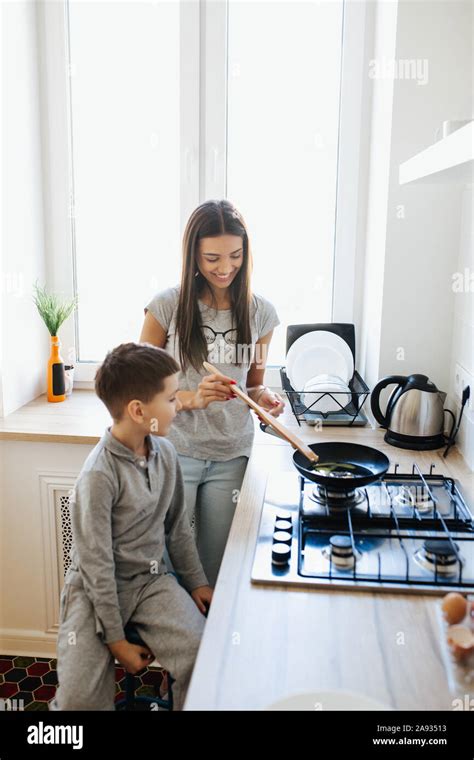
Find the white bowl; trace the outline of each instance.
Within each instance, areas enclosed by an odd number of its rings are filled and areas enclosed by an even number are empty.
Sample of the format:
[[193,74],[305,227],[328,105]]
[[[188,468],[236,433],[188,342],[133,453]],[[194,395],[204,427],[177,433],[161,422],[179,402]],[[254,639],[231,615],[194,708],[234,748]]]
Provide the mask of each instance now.
[[331,691],[309,692],[294,693],[289,695],[274,702],[263,708],[264,710],[279,711],[310,711],[314,712],[321,711],[330,711],[334,710],[341,711],[393,711],[392,707],[364,694],[341,690],[335,690]]
[[[321,375],[313,378],[306,383],[304,389],[305,392],[301,396],[302,403],[307,407],[311,407],[310,412],[318,412],[325,413],[342,411],[351,401],[351,394],[349,386],[340,378],[336,376]],[[321,395],[325,393],[330,393],[334,394],[334,398],[328,395]],[[310,406],[314,403],[314,406]]]
[[303,390],[308,390],[312,387],[323,385],[334,385],[341,386],[345,390],[349,387],[341,376],[325,374],[321,374],[313,377],[308,380],[305,384]]

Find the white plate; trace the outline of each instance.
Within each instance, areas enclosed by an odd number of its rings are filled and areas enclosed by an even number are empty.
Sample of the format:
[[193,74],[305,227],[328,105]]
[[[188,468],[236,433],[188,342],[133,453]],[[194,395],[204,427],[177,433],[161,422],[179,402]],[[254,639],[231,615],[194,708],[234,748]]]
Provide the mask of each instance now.
[[[301,394],[301,398],[302,402],[306,407],[310,407],[309,412],[315,412],[325,413],[332,412],[342,412],[348,405],[352,398],[349,387],[346,383],[326,382],[316,382],[310,381],[305,384],[305,393]],[[324,395],[325,392],[334,394],[334,397],[328,395]]]
[[343,711],[366,710],[376,711],[393,710],[390,706],[385,705],[365,695],[341,690],[333,690],[335,691],[306,692],[290,695],[274,702],[263,709],[268,710],[316,711],[323,711],[334,710]]
[[354,363],[351,350],[346,341],[334,333],[327,331],[317,330],[305,334],[295,341],[289,349],[286,359],[286,372],[292,386],[297,391],[303,390],[305,384],[309,379],[321,374],[338,375],[346,384],[351,380],[354,372]]

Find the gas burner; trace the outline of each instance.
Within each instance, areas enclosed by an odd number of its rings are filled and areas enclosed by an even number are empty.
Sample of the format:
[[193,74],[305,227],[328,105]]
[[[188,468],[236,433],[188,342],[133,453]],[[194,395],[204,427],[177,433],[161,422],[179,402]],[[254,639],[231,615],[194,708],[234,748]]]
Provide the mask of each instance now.
[[432,511],[434,505],[428,490],[422,486],[416,485],[402,485],[394,499],[394,503],[403,507],[415,508],[420,512],[425,512]]
[[[457,556],[449,540],[425,540],[422,546],[415,554],[415,558],[419,565],[433,572],[437,570],[438,574],[451,575],[459,572],[459,565]],[[459,550],[458,544],[454,543],[455,550]]]
[[467,502],[459,483],[451,477],[434,473],[434,464],[424,474],[415,462],[409,472],[399,472],[396,465],[394,472],[366,486],[356,488],[349,482],[326,481],[324,485],[290,472],[275,473],[268,478],[252,572],[252,583],[294,584],[309,587],[438,594],[456,591],[469,593],[474,587],[474,511]]
[[322,550],[323,555],[339,569],[350,569],[354,567],[356,560],[360,555],[357,551],[355,557],[351,539],[349,536],[341,535],[333,535],[329,541],[329,546]]
[[330,511],[340,509],[348,509],[358,505],[365,499],[365,495],[363,491],[359,489],[345,490],[338,490],[330,491],[325,487],[320,485],[316,485],[308,496],[319,505],[329,508]]

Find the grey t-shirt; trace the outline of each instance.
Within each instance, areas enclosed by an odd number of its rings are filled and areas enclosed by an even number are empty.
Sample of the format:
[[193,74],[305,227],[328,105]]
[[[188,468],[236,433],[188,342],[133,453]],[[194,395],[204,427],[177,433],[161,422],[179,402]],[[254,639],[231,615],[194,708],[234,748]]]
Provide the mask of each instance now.
[[[224,461],[243,455],[250,456],[254,435],[254,424],[249,407],[240,399],[234,397],[231,401],[212,401],[206,409],[186,411],[182,410],[177,414],[167,437],[174,445],[179,454],[196,458]],[[253,294],[249,317],[253,344],[246,350],[241,350],[240,356],[236,356],[236,349],[219,334],[214,343],[209,346],[208,360],[224,374],[233,378],[241,389],[246,391],[247,374],[255,354],[255,345],[258,339],[265,335],[281,322],[273,305],[260,295]],[[158,292],[145,308],[145,314],[148,309],[168,334],[164,348],[179,362],[179,341],[176,328],[176,316],[180,285]],[[203,327],[208,325],[218,334],[237,327],[232,322],[232,310],[216,310],[199,301]],[[190,365],[187,370],[179,373],[179,390],[196,390],[203,377],[209,373],[203,368],[199,373]],[[229,361],[236,358],[243,360],[240,366]]]

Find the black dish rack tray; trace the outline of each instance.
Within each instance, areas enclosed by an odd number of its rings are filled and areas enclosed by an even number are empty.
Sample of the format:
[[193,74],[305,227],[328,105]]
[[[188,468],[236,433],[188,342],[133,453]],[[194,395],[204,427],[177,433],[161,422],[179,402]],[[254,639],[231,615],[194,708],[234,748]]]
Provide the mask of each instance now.
[[[300,426],[302,421],[312,424],[321,423],[341,425],[367,424],[367,418],[362,408],[371,391],[356,369],[352,378],[348,383],[351,394],[351,401],[344,406],[344,402],[347,397],[347,391],[329,392],[322,393],[318,392],[298,391],[293,388],[286,374],[286,367],[280,367],[280,374],[282,387],[287,396],[294,414]],[[318,410],[317,405],[326,396],[330,397],[340,408],[334,411],[323,412]],[[309,405],[302,402],[303,393],[306,398],[314,398]]]

